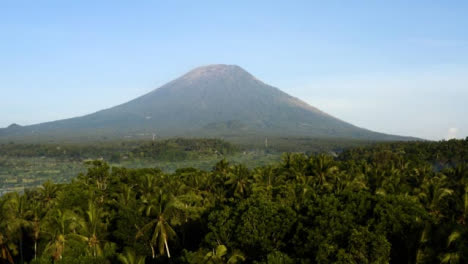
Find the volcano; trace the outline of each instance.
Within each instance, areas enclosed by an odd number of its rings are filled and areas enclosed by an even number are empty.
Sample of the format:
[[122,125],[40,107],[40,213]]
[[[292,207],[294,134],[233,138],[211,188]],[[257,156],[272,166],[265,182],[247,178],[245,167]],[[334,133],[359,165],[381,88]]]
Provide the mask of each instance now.
[[0,138],[12,139],[17,138],[44,139],[76,139],[129,138],[150,137],[154,134],[158,137],[238,137],[259,136],[304,137],[379,140],[408,140],[409,138],[375,132],[355,126],[332,116],[286,93],[259,80],[239,66],[218,64],[199,67],[172,81],[140,97],[120,105],[84,116],[27,126],[15,126],[0,130]]

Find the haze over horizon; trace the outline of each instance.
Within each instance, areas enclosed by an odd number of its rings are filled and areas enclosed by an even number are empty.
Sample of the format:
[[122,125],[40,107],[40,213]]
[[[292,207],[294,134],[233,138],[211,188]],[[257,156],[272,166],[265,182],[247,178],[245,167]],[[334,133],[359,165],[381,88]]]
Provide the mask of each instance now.
[[144,94],[199,66],[218,63],[239,65],[260,79],[336,117],[359,126],[380,132],[431,139],[462,138],[468,136],[468,109],[465,102],[468,97],[468,37],[466,33],[468,4],[462,1],[453,1],[449,4],[439,3],[394,1],[390,4],[374,3],[311,3],[307,1],[269,5],[267,1],[226,3],[212,2],[195,3],[182,1],[175,3],[119,3],[114,1],[65,3],[54,1],[45,3],[15,2],[3,3],[0,12],[0,29],[3,33],[0,37],[0,91],[2,95],[0,107],[0,128],[15,123],[26,125],[83,115],[120,104]]

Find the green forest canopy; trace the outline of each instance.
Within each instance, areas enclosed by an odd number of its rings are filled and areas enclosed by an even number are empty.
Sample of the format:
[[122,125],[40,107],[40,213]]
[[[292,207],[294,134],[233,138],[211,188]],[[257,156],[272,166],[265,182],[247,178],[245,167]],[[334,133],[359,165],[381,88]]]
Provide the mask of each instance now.
[[337,157],[286,153],[278,164],[250,169],[240,164],[233,165],[221,159],[209,172],[188,167],[169,174],[153,168],[141,169],[111,168],[102,160],[88,161],[88,170],[68,184],[45,183],[39,188],[26,190],[24,194],[8,193],[0,198],[0,261],[6,263],[246,263],[468,263],[468,139],[433,142],[390,143],[346,150]]

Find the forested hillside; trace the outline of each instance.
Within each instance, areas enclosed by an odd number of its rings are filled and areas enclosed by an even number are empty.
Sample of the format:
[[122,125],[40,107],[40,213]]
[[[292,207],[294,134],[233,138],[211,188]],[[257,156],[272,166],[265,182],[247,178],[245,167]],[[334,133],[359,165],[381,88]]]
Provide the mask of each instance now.
[[24,194],[10,193],[0,197],[0,260],[4,263],[444,263],[468,263],[468,139],[438,142],[392,143],[346,150],[337,157],[324,155],[284,154],[281,161],[273,165],[249,169],[241,164],[230,164],[225,160],[220,161],[209,171],[187,168],[168,173],[152,168],[144,169],[112,168],[102,160],[88,161],[88,171],[79,175],[71,183],[61,184],[46,182],[39,188],[27,190]]

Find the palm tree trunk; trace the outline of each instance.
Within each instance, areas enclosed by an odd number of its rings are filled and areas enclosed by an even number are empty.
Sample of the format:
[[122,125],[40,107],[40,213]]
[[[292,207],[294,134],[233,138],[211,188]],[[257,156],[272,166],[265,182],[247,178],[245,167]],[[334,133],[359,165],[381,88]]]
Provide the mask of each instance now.
[[168,239],[164,238],[164,241],[166,249],[168,256],[168,258],[170,258],[170,254],[168,245],[167,240]]
[[34,258],[36,261],[37,257],[37,240],[35,240],[34,245]]
[[63,241],[62,244],[62,251],[60,255],[60,259],[62,259],[62,256],[64,252],[65,246],[65,241]]

